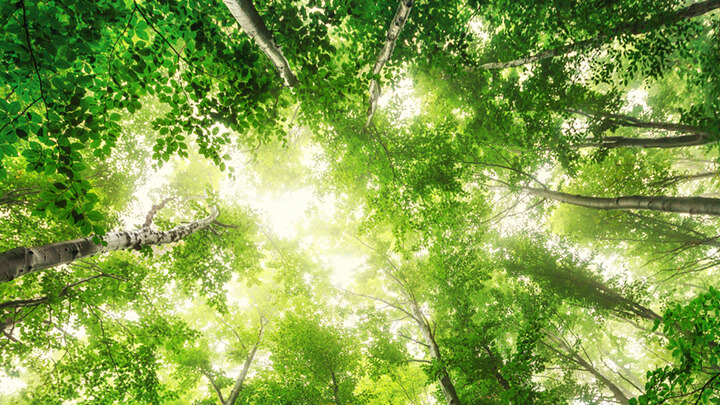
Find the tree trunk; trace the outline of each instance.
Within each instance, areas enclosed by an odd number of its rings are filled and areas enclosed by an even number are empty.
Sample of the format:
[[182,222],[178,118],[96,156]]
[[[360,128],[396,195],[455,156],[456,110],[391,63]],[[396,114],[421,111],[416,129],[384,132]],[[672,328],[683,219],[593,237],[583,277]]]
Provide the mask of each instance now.
[[210,225],[217,217],[219,213],[216,209],[211,215],[203,219],[165,231],[157,231],[147,228],[129,231],[109,233],[100,239],[107,245],[97,244],[89,237],[54,243],[32,248],[19,247],[0,253],[0,283],[9,281],[26,274],[83,259],[107,252],[131,249],[139,249],[144,246],[174,243],[191,234]]
[[251,38],[253,38],[259,47],[272,62],[287,87],[292,87],[296,85],[298,81],[291,69],[287,60],[281,50],[281,47],[274,42],[272,35],[257,11],[251,0],[223,0],[225,4],[241,27]]
[[201,370],[201,373],[208,379],[216,393],[222,405],[227,405],[227,402],[225,401],[221,390],[217,385],[214,378],[212,376],[210,372],[206,370]]
[[596,147],[610,149],[626,147],[643,148],[672,148],[693,146],[704,145],[710,143],[709,133],[699,133],[698,134],[678,136],[674,137],[648,138],[635,138],[616,136],[605,137],[598,142],[591,139],[586,139],[586,142],[575,146],[579,148]]
[[581,110],[570,109],[567,111],[607,123],[612,126],[620,126],[647,129],[658,129],[666,131],[671,131],[691,134],[681,136],[671,137],[649,138],[633,138],[617,136],[605,137],[598,141],[591,138],[586,139],[584,143],[574,146],[578,148],[593,147],[611,148],[628,147],[651,148],[668,148],[703,145],[710,143],[712,140],[709,133],[701,130],[700,128],[693,126],[675,123],[642,121],[634,117],[622,114],[600,113],[588,113]]
[[[401,0],[397,11],[392,21],[386,37],[385,44],[377,58],[376,62],[372,71],[373,76],[380,74],[385,63],[387,63],[392,55],[395,45],[400,33],[406,22],[413,4],[413,0]],[[369,93],[370,93],[368,115],[365,128],[369,127],[377,109],[377,105],[380,95],[380,89],[376,80],[373,77],[370,82]]]
[[491,368],[492,368],[491,372],[498,382],[505,390],[510,390],[510,385],[506,378],[498,371],[501,367],[501,363],[493,353],[490,347],[483,345],[482,347],[488,355],[491,362]]
[[589,197],[530,187],[522,187],[523,190],[533,195],[561,202],[589,208],[608,210],[649,210],[654,211],[683,213],[695,215],[720,215],[720,199],[715,198],[693,197],[642,196],[626,196],[614,198]]
[[709,134],[694,126],[675,123],[661,122],[642,121],[637,118],[623,114],[618,114],[599,112],[601,113],[591,113],[575,109],[567,109],[566,111],[576,114],[610,123],[611,125],[631,127],[651,129],[659,129],[678,132],[709,135]]
[[333,398],[336,405],[340,405],[340,400],[339,389],[336,377],[334,370],[331,370],[332,387],[333,391]]
[[[690,181],[711,178],[720,176],[720,171],[714,171],[712,172],[705,172],[688,175],[684,175],[674,176],[658,182],[656,184],[661,187],[667,187],[674,184],[684,181]],[[719,244],[715,246],[720,246]]]
[[[420,329],[430,353],[430,357],[441,361],[441,355],[437,344],[434,338],[433,333],[418,306],[413,300],[410,300],[410,304],[413,316]],[[440,386],[448,405],[460,405],[461,403],[449,375],[443,366],[439,379]]]
[[253,346],[247,356],[243,365],[243,368],[227,400],[223,405],[234,405],[244,384],[244,381],[247,377],[248,373],[257,351],[259,345],[261,341],[264,329],[264,325],[261,325],[259,333],[257,342]]
[[[647,26],[654,27],[646,22],[627,24],[616,29],[614,35],[606,36],[601,36],[588,40],[573,43],[557,48],[543,51],[531,56],[506,62],[498,62],[488,63],[478,66],[482,69],[501,69],[519,66],[562,55],[565,55],[582,48],[607,41],[621,34],[629,34],[634,35],[649,31]],[[670,18],[663,19],[659,26],[668,25],[678,21],[688,19],[702,15],[714,10],[720,8],[720,0],[708,0],[704,2],[694,4],[679,10],[669,16]]]
[[627,405],[629,402],[628,398],[622,390],[605,376],[596,369],[587,361],[574,350],[565,343],[562,339],[555,337],[549,332],[548,336],[553,343],[563,349],[562,352],[558,348],[548,345],[551,349],[565,358],[576,363],[591,374],[610,390],[617,401],[621,404]]

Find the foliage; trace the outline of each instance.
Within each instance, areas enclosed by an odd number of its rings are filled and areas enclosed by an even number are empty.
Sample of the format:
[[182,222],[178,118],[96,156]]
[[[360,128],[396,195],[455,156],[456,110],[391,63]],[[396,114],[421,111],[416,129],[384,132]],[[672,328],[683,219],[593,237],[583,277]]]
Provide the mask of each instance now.
[[679,303],[672,306],[665,312],[662,322],[657,321],[654,328],[658,330],[662,324],[662,333],[667,337],[667,348],[672,354],[673,364],[648,372],[648,381],[645,387],[646,392],[630,404],[653,404],[674,400],[674,403],[710,404],[718,402],[718,378],[720,374],[718,368],[720,352],[717,343],[720,336],[720,324],[717,319],[720,312],[720,291],[711,287],[708,292],[700,295],[684,305]]
[[[172,244],[119,251],[26,274],[0,286],[0,378],[27,384],[18,393],[0,393],[0,403],[334,404],[687,403],[714,403],[718,386],[717,319],[720,308],[715,277],[720,259],[717,216],[697,216],[697,205],[719,210],[717,146],[720,133],[720,62],[717,0],[690,3],[677,0],[593,0],[583,1],[431,0],[415,2],[382,73],[371,75],[398,4],[363,0],[249,1],[271,33],[270,40],[299,81],[285,88],[276,68],[220,1],[159,0],[45,1],[10,0],[0,4],[0,155],[0,252],[93,236],[95,243],[110,230],[141,228],[167,230],[204,217],[211,207],[220,212],[213,224]],[[694,197],[683,215],[664,205],[651,212],[603,210],[635,196]],[[585,197],[601,209],[582,208],[533,196],[532,190],[556,190]],[[273,209],[273,199],[284,198],[298,210],[310,199],[301,226],[276,225],[291,209]],[[373,124],[365,128],[370,80],[379,83],[382,95]],[[688,297],[714,287],[688,303]]]

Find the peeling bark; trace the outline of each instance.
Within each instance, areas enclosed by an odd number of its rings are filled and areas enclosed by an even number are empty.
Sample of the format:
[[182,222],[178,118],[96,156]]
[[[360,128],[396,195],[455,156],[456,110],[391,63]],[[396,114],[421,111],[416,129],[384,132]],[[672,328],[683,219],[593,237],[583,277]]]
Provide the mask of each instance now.
[[649,210],[654,211],[682,213],[696,215],[711,215],[720,216],[720,199],[715,198],[695,197],[640,196],[626,196],[614,198],[588,197],[544,189],[529,187],[522,187],[523,190],[533,195],[561,202],[589,208],[608,210]]
[[[421,331],[421,332],[429,350],[430,357],[435,359],[441,362],[441,355],[433,333],[425,318],[417,304],[412,300],[410,300],[410,304],[413,317]],[[439,377],[439,383],[445,398],[448,405],[459,405],[461,404],[455,388],[444,366]]]
[[[482,69],[501,69],[519,66],[558,56],[565,55],[577,50],[605,42],[621,34],[627,34],[636,35],[648,31],[646,22],[639,22],[641,23],[628,24],[618,27],[615,35],[607,36],[599,36],[589,40],[581,41],[565,45],[554,49],[546,50],[530,56],[506,62],[498,62],[486,63],[478,67]],[[665,18],[661,24],[663,26],[687,19],[694,18],[720,8],[720,0],[708,0],[701,3],[696,3],[681,9],[672,14],[669,18]]]
[[60,242],[31,248],[19,247],[0,253],[0,283],[9,281],[26,274],[98,255],[103,253],[120,250],[137,249],[147,246],[174,243],[191,234],[210,225],[217,217],[219,213],[216,209],[211,215],[203,219],[165,231],[157,231],[147,228],[129,231],[109,233],[101,238],[108,246],[98,245],[89,237]]
[[[373,76],[380,74],[384,66],[390,59],[394,50],[395,45],[400,33],[406,22],[413,4],[413,0],[401,0],[395,15],[388,30],[384,46],[378,56],[372,71]],[[379,85],[374,78],[370,80],[369,93],[370,93],[368,115],[365,128],[369,128],[377,108],[377,104],[381,93]]]
[[274,40],[269,30],[260,16],[251,0],[223,0],[225,4],[241,27],[250,37],[254,39],[258,46],[270,60],[283,80],[286,87],[292,87],[296,85],[298,81],[291,69],[287,60],[282,52],[281,48]]

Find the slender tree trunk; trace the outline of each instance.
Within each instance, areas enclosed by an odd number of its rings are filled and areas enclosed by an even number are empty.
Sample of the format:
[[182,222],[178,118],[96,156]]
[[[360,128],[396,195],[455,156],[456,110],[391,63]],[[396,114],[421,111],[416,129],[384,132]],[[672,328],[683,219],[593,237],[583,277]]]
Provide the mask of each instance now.
[[259,47],[271,61],[287,87],[292,87],[298,83],[298,81],[291,69],[287,60],[281,50],[280,46],[276,44],[269,30],[260,16],[251,0],[223,0],[225,4],[241,27],[251,38],[253,38]]
[[336,377],[334,370],[331,370],[332,387],[333,391],[333,398],[335,402],[336,405],[340,405],[340,400],[339,389]]
[[[605,42],[623,33],[634,35],[649,31],[655,27],[652,23],[645,22],[628,24],[617,28],[614,35],[606,36],[599,36],[589,40],[581,41],[565,45],[554,49],[546,50],[530,56],[506,62],[498,62],[488,63],[478,66],[482,69],[501,69],[519,66],[562,55],[565,55],[582,48]],[[708,0],[701,3],[696,3],[681,9],[672,14],[661,22],[660,26],[668,25],[679,21],[696,17],[707,13],[716,9],[720,8],[720,0]]]
[[684,181],[691,181],[710,178],[716,177],[720,176],[720,171],[715,171],[711,172],[706,172],[698,173],[690,175],[684,175],[674,176],[666,179],[657,183],[661,187],[665,187]]
[[553,345],[546,344],[546,346],[568,360],[576,363],[591,374],[611,391],[616,400],[621,404],[625,405],[629,404],[629,400],[623,391],[623,390],[601,373],[578,353],[570,347],[561,339],[548,332],[547,334]]
[[205,370],[201,370],[202,374],[208,379],[216,393],[222,405],[227,405],[227,403],[224,399],[222,392],[215,382],[215,380],[209,372]]
[[557,56],[568,54],[598,41],[597,39],[593,39],[570,44],[557,48],[543,51],[527,57],[505,62],[493,62],[480,65],[479,68],[487,70],[494,69],[502,69],[519,66],[532,63]]
[[203,219],[165,231],[156,231],[149,228],[143,228],[131,231],[109,233],[100,239],[107,245],[93,243],[92,236],[30,248],[19,247],[0,253],[0,283],[7,282],[26,274],[98,255],[103,253],[120,250],[137,249],[146,246],[174,243],[191,234],[210,225],[217,217],[219,213],[216,209],[211,215]]
[[[410,303],[413,317],[420,329],[430,353],[430,357],[441,361],[441,355],[432,331],[425,318],[418,306],[412,299]],[[448,405],[459,405],[461,404],[455,388],[445,368],[443,366],[439,379],[440,386]]]
[[510,386],[509,382],[505,378],[499,371],[501,363],[493,353],[490,347],[484,345],[483,348],[488,355],[492,363],[492,368],[491,372],[498,382],[505,390],[509,390]]
[[[400,0],[398,9],[392,21],[386,37],[386,41],[377,59],[372,71],[372,76],[379,75],[383,68],[385,63],[387,63],[391,57],[398,37],[408,18],[414,0]],[[377,105],[380,95],[380,90],[378,82],[373,78],[370,82],[369,93],[370,93],[368,114],[365,128],[369,127],[377,109]]]
[[264,325],[261,325],[260,330],[258,334],[258,339],[248,354],[243,365],[243,368],[228,398],[227,402],[224,403],[224,405],[234,405],[242,389],[244,382],[247,377],[250,368],[256,354],[261,341],[264,329]]
[[605,112],[595,113],[591,113],[575,109],[567,109],[566,111],[587,117],[606,121],[613,125],[650,129],[659,129],[678,132],[689,133],[706,133],[699,128],[694,126],[675,123],[643,121],[631,116],[623,114],[603,113]]
[[611,148],[628,147],[651,148],[669,148],[704,145],[712,141],[710,133],[703,131],[698,127],[675,123],[642,121],[634,117],[622,114],[600,113],[589,113],[579,110],[569,109],[570,112],[608,123],[612,126],[620,126],[647,129],[657,129],[685,133],[689,135],[671,137],[649,138],[633,138],[617,136],[605,137],[598,141],[591,138],[586,139],[584,143],[575,146],[578,148],[593,147]]
[[522,187],[523,190],[533,195],[561,202],[589,208],[608,210],[649,210],[654,211],[683,213],[695,215],[720,215],[720,199],[715,198],[693,197],[639,196],[626,196],[614,198],[588,197],[544,189],[529,187]]
[[711,142],[709,134],[705,133],[700,133],[696,134],[672,137],[650,138],[636,138],[617,136],[604,137],[599,141],[594,141],[591,139],[586,139],[586,142],[576,145],[577,148],[584,148],[593,147],[610,149],[627,147],[638,148],[672,148],[705,145]]

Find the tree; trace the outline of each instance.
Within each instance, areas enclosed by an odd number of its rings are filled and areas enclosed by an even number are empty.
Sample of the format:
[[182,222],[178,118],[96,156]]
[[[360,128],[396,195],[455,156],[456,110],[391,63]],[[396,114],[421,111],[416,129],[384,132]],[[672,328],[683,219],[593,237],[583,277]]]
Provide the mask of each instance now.
[[638,196],[624,196],[612,198],[589,197],[532,187],[522,187],[523,190],[535,196],[546,198],[565,203],[591,208],[606,210],[645,210],[684,213],[696,215],[720,215],[720,200],[714,198],[694,197],[672,197],[658,196],[654,197]]
[[[378,268],[370,270],[382,274],[386,280],[392,286],[385,286],[395,294],[399,294],[402,299],[389,300],[371,295],[349,291],[348,293],[384,304],[403,314],[413,322],[422,339],[422,344],[426,349],[431,360],[431,368],[430,375],[438,381],[445,401],[449,404],[461,404],[454,384],[444,364],[441,350],[437,342],[433,325],[421,308],[418,299],[421,293],[418,289],[420,286],[417,279],[412,281],[406,278],[414,266],[411,262],[406,264],[407,268],[403,269],[394,264],[383,252],[372,252],[377,255],[376,259]],[[371,247],[360,240],[355,239],[367,248]]]

